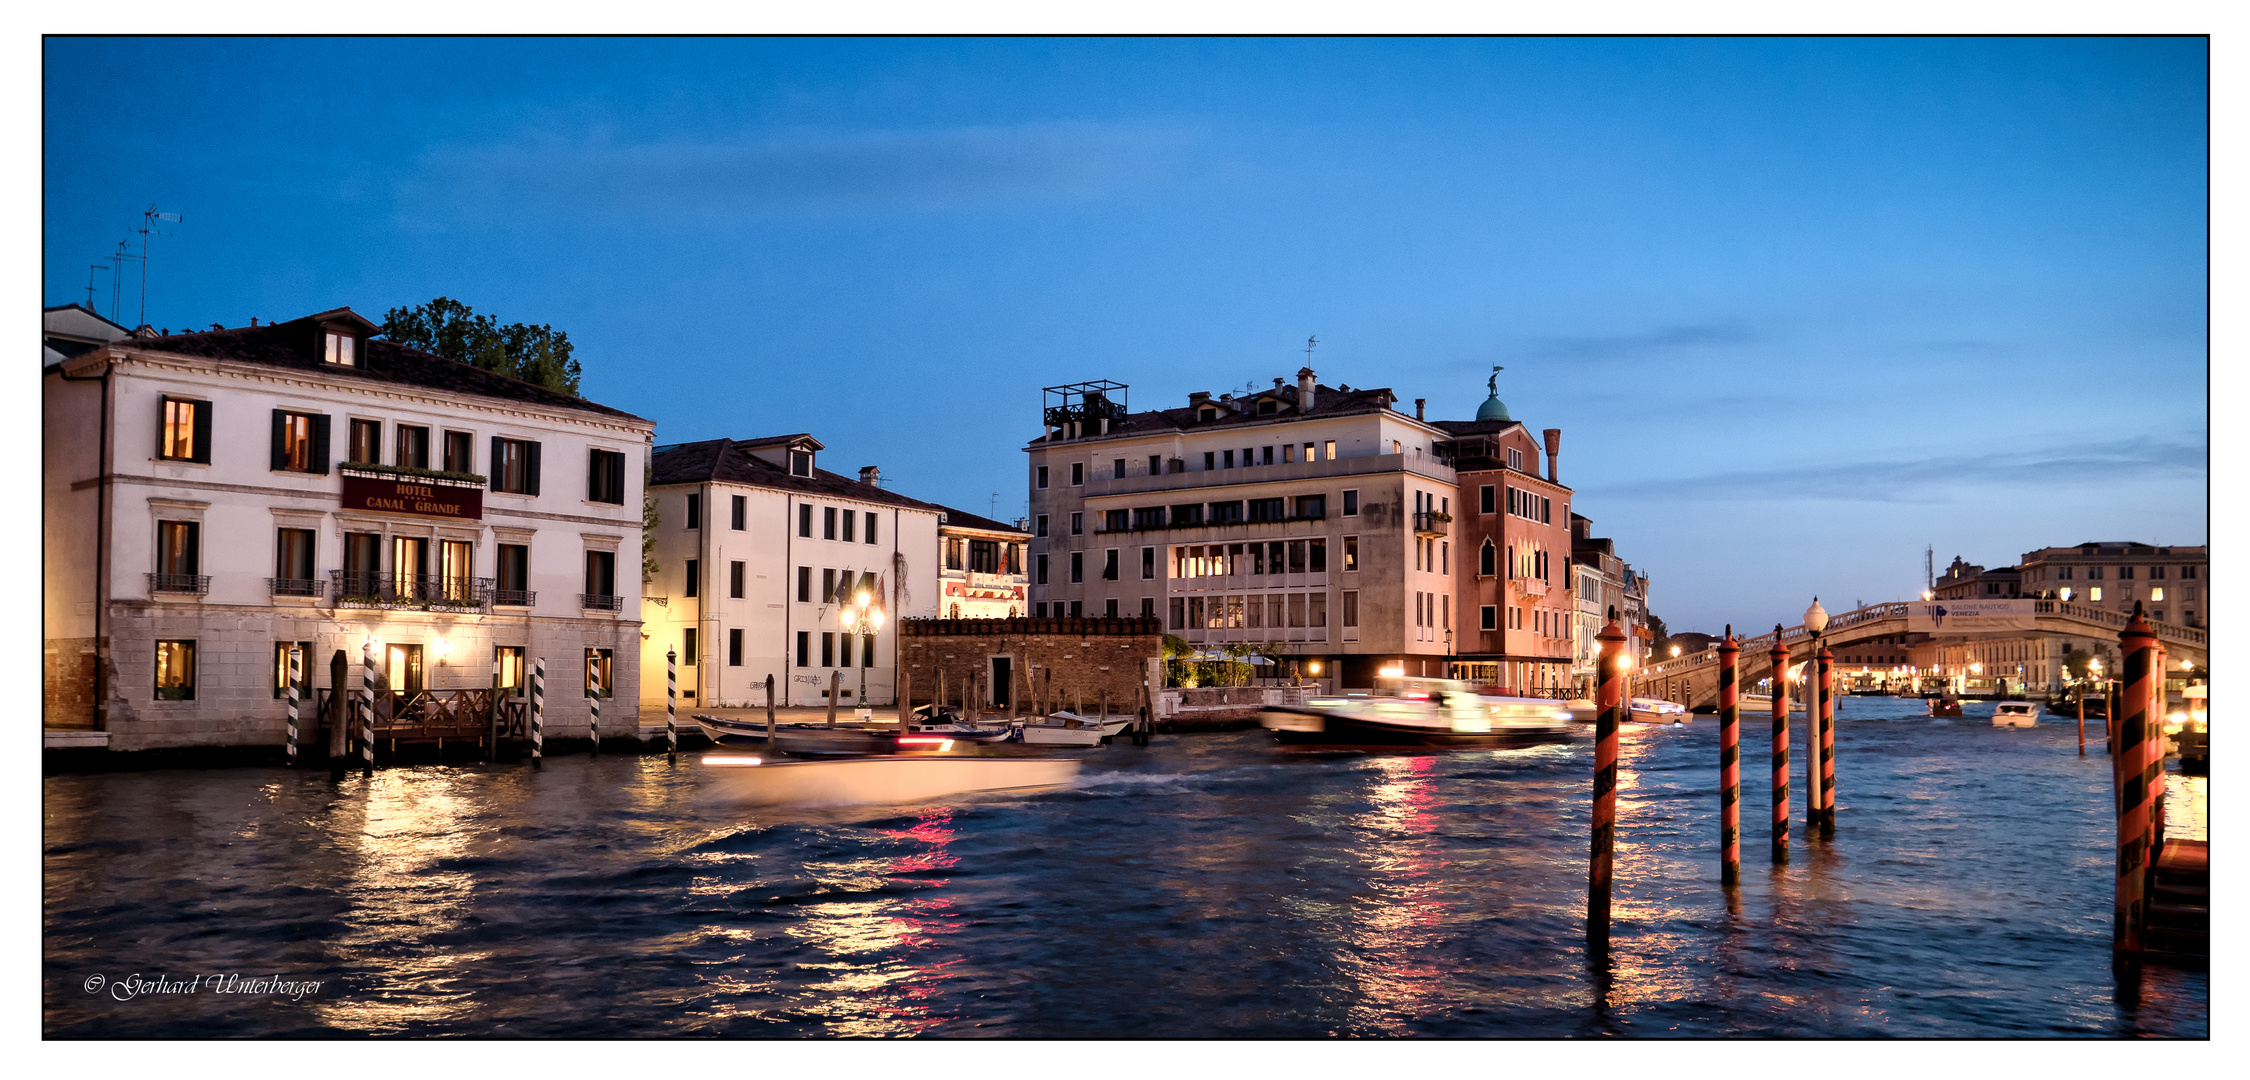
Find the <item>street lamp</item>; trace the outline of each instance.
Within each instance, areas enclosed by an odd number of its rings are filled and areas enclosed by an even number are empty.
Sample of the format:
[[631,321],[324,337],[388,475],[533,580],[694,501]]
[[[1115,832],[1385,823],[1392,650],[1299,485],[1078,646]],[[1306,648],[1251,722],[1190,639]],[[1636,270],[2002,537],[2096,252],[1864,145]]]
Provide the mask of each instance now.
[[874,604],[870,593],[864,589],[845,601],[838,613],[840,628],[843,633],[861,635],[864,639],[856,713],[858,720],[867,721],[872,719],[872,710],[867,704],[866,690],[867,652],[873,650],[873,638],[880,630],[885,620],[885,615],[882,609]]
[[1934,592],[1929,589],[1925,589],[1921,595],[1925,603],[1934,599]]

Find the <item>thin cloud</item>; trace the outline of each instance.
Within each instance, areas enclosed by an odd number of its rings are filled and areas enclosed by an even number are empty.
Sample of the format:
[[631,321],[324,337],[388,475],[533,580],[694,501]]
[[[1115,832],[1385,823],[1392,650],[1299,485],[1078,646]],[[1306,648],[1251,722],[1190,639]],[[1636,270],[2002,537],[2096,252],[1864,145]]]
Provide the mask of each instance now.
[[1616,335],[1552,337],[1536,342],[1530,350],[1534,356],[1575,361],[1610,361],[1649,358],[1689,349],[1739,346],[1756,342],[1760,335],[1744,320],[1719,320],[1707,322],[1658,328],[1640,332]]
[[919,131],[812,133],[728,140],[622,143],[603,136],[525,138],[502,144],[440,147],[424,155],[415,174],[399,186],[401,206],[411,216],[435,211],[486,214],[502,207],[515,212],[643,219],[740,220],[786,214],[951,209],[1032,200],[1084,200],[1147,182],[1168,169],[1192,139],[1181,131],[1116,125],[1049,124]]
[[1658,500],[1718,500],[1743,502],[1818,499],[1853,502],[1901,503],[1926,500],[1935,492],[1965,488],[2044,487],[2090,483],[2112,484],[2126,478],[2203,477],[2207,467],[2206,445],[2135,440],[1999,454],[1968,454],[1903,461],[1861,461],[1639,481],[1587,489],[1600,495]]

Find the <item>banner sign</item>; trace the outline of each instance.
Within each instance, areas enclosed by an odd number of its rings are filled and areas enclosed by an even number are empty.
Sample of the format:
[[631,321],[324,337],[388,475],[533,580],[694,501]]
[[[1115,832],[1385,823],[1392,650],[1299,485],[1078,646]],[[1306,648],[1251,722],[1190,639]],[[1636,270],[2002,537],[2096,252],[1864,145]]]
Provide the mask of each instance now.
[[470,483],[433,478],[366,473],[341,470],[342,478],[341,505],[344,509],[393,514],[411,514],[481,522],[483,488]]
[[2014,600],[1970,600],[1914,601],[1908,603],[1908,631],[1933,634],[2036,629],[2035,600],[2018,599]]

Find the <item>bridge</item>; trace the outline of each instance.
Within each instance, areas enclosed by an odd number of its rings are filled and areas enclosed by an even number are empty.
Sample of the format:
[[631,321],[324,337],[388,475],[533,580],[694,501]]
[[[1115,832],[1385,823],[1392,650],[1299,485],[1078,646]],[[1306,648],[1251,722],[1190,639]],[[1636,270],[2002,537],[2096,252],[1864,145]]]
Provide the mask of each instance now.
[[[1700,653],[1669,658],[1636,671],[1630,679],[1634,696],[1667,697],[1692,707],[1716,706],[1719,653],[1715,645]],[[1964,633],[1965,637],[2006,638],[2042,632],[2073,634],[2112,641],[2130,620],[2130,615],[2087,604],[2056,600],[2032,600],[2030,627]],[[1822,639],[1833,649],[1909,632],[1910,603],[1876,603],[1830,617]],[[2172,660],[2192,660],[2200,669],[2208,665],[2207,634],[2203,629],[2150,622]],[[1774,632],[1739,640],[1739,685],[1747,690],[1770,676]],[[1793,666],[1812,658],[1812,635],[1802,624],[1782,629],[1780,636]]]

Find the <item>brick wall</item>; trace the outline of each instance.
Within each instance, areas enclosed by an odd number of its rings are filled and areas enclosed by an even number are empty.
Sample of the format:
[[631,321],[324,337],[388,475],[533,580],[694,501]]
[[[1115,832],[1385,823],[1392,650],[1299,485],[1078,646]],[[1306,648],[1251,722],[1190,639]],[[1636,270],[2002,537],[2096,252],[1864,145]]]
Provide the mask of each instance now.
[[1026,711],[1027,674],[1038,678],[1037,694],[1048,701],[1048,707],[1071,707],[1082,695],[1089,712],[1095,709],[1102,693],[1108,692],[1111,711],[1120,712],[1136,707],[1149,664],[1160,656],[1163,629],[1156,618],[1018,619],[911,619],[901,622],[901,665],[910,682],[910,700],[919,705],[940,697],[946,703],[961,704],[963,679],[977,678],[976,704],[981,710],[994,708],[995,695],[989,685],[996,657],[1008,660],[1010,688],[1004,699],[1012,711]]
[[43,650],[43,728],[90,730],[94,727],[95,676],[98,660],[95,638],[46,639]]

